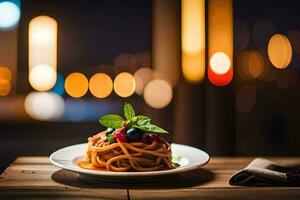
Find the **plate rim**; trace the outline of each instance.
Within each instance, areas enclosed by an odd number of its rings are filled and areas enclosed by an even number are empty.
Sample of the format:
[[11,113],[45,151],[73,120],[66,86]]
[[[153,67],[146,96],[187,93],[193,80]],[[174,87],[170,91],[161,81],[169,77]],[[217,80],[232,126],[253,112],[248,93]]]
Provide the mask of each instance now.
[[67,166],[57,162],[53,159],[54,156],[64,150],[78,146],[87,145],[87,143],[79,143],[81,144],[76,144],[64,147],[55,151],[51,154],[49,158],[51,163],[59,168],[74,172],[81,174],[99,176],[130,177],[151,176],[155,176],[172,174],[176,174],[189,171],[196,169],[205,165],[209,162],[210,158],[209,154],[202,150],[198,148],[192,147],[192,146],[175,143],[170,144],[172,145],[179,146],[186,148],[189,148],[194,150],[199,151],[205,156],[206,160],[206,161],[200,164],[196,164],[189,166],[181,168],[177,168],[168,170],[150,171],[144,172],[122,172],[102,171],[98,171],[80,168],[80,167],[74,165],[73,167]]

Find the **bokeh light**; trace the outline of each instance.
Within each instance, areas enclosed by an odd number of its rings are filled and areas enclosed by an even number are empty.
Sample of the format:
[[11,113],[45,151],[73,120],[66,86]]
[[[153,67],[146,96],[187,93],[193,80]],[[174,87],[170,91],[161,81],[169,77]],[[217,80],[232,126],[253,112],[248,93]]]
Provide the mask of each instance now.
[[254,87],[250,85],[246,85],[242,87],[241,87],[238,92],[236,99],[236,108],[238,112],[243,113],[247,113],[251,111],[251,110],[254,106],[256,102],[256,91]]
[[10,70],[6,67],[0,66],[0,96],[7,96],[11,90],[11,84],[12,74]]
[[65,103],[65,110],[64,117],[63,115],[64,120],[80,122],[78,121],[85,121],[89,114],[89,110],[88,107],[89,103],[85,100],[77,99],[67,99]]
[[151,81],[153,77],[153,73],[151,69],[149,68],[139,68],[134,74],[134,78],[136,83],[136,87],[135,92],[140,95],[142,94],[145,86],[147,85],[149,81]]
[[238,75],[237,77],[244,80],[249,80],[250,78],[250,76],[248,68],[249,68],[248,63],[248,59],[250,52],[251,51],[243,51],[237,54],[236,64],[237,66],[237,71]]
[[90,92],[96,97],[99,98],[104,98],[110,95],[113,89],[113,82],[112,80],[107,74],[103,73],[97,73],[90,78],[89,85]]
[[24,103],[26,113],[33,118],[39,120],[54,120],[58,119],[63,115],[64,111],[64,100],[58,95],[54,93],[50,92],[32,92],[26,96],[25,101],[25,105]]
[[274,34],[269,41],[268,48],[268,55],[270,60],[273,65],[274,66],[279,69],[283,69],[287,68],[291,61],[292,57],[292,50],[291,45],[287,37],[281,34]]
[[143,96],[146,103],[150,106],[154,108],[159,109],[163,108],[170,104],[171,101],[173,96],[173,93],[171,85],[167,82],[163,80],[159,79],[157,79],[150,81],[145,87]]
[[7,68],[8,67],[0,66],[0,79],[6,80],[6,81],[10,82],[12,78],[12,72]]
[[88,80],[84,74],[77,72],[75,72],[68,75],[65,80],[65,90],[69,96],[76,98],[79,98],[83,96],[87,93],[88,89]]
[[7,96],[11,90],[11,86],[10,82],[5,79],[0,79],[0,96]]
[[231,62],[228,56],[223,52],[217,52],[211,57],[210,62],[210,67],[213,72],[220,75],[224,74],[228,72],[230,68]]
[[50,66],[56,73],[57,61],[57,36],[58,26],[56,20],[48,16],[39,16],[32,19],[29,24],[28,43],[29,47],[28,56],[29,68],[29,72],[35,66],[40,64],[44,64]]
[[35,89],[39,91],[47,91],[49,90],[55,85],[56,81],[57,75],[53,68],[47,65],[43,64],[38,64],[40,65],[37,65],[30,70],[29,77],[29,82],[31,86]]
[[233,4],[232,0],[215,0],[211,1],[208,1],[208,56],[209,60],[208,73],[208,78],[211,83],[216,86],[224,86],[230,83],[233,77],[233,64],[232,66],[233,55]]
[[20,19],[21,14],[19,6],[14,3],[15,2],[7,1],[3,1],[1,2],[0,3],[0,30],[10,30],[16,27]]
[[264,72],[265,67],[264,60],[264,59],[260,51],[258,50],[255,50],[251,51],[245,51],[238,55],[237,62],[237,66],[239,77],[245,80],[248,80],[257,78],[261,77]]
[[128,97],[132,95],[135,91],[136,85],[134,77],[129,73],[127,72],[123,72],[119,74],[118,74],[114,81],[114,89],[115,93],[121,97]]
[[182,69],[183,75],[186,80],[190,82],[195,83],[201,82],[204,78],[205,72],[205,0],[183,0],[182,3]]
[[64,78],[62,74],[58,74],[57,77],[56,83],[55,84],[51,91],[59,95],[63,95],[65,93],[64,84]]
[[252,78],[257,78],[263,73],[264,67],[264,61],[262,56],[259,51],[253,51],[249,53],[248,60],[248,69],[250,76],[254,77]]

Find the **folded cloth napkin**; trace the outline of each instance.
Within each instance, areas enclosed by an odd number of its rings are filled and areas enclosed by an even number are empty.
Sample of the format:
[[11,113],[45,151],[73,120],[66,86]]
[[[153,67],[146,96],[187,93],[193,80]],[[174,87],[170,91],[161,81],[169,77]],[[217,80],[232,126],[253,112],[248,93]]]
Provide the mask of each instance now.
[[276,163],[266,159],[256,158],[245,168],[239,171],[232,176],[229,181],[229,184],[233,185],[248,186],[300,186],[300,167],[294,166],[288,166],[280,165]]

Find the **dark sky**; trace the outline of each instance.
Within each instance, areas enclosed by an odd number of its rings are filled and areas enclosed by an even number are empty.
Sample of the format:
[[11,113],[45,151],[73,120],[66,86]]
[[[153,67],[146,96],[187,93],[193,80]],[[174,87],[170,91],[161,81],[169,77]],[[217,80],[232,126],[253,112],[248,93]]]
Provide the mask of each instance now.
[[272,22],[278,29],[278,30],[283,32],[288,29],[294,29],[300,27],[300,1],[296,0],[234,0],[234,13],[235,19],[239,20],[243,20],[252,23],[254,23],[260,20],[267,20]]

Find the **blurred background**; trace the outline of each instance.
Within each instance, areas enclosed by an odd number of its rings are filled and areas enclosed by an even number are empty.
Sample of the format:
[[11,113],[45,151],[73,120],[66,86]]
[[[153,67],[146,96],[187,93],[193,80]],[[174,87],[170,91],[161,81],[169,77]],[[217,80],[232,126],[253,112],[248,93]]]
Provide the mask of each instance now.
[[300,111],[300,30],[299,17],[300,2],[292,0],[275,0],[271,1],[247,0],[115,0],[79,1],[57,0],[0,0],[0,172],[17,156],[26,155],[47,155],[64,146],[85,142],[87,137],[104,129],[98,123],[99,116],[109,113],[122,113],[123,103],[128,102],[134,105],[137,113],[151,116],[154,122],[172,133],[168,138],[173,142],[191,145],[205,150],[211,155],[257,155],[261,156],[300,155],[299,115]]

